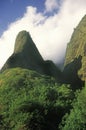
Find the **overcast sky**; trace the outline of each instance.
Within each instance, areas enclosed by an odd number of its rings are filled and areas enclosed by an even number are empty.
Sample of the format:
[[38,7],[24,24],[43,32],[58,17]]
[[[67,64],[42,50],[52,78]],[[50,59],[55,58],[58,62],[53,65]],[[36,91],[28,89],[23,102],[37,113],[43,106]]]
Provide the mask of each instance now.
[[35,43],[41,54],[45,60],[47,59],[52,60],[56,63],[59,63],[65,55],[65,51],[67,46],[67,44],[70,40],[70,39],[75,27],[76,27],[82,18],[86,13],[86,0],[4,0],[0,1],[0,48],[0,69],[6,61],[7,59],[13,52],[15,41],[15,39],[19,31],[24,30],[28,30],[26,31],[30,32],[32,38]]

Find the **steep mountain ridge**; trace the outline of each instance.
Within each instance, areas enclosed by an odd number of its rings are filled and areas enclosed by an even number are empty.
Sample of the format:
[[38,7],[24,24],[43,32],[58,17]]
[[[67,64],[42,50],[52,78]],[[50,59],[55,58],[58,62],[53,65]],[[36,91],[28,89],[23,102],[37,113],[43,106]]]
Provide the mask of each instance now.
[[[65,67],[67,66],[77,58],[77,60],[80,56],[81,57],[80,61],[81,63],[81,67],[78,69],[77,74],[81,80],[85,81],[86,79],[86,14],[82,19],[79,24],[76,28],[75,30],[74,28],[74,32],[68,45],[67,48],[65,60]],[[68,71],[72,71],[70,69],[70,66]],[[77,63],[75,66],[78,67]]]

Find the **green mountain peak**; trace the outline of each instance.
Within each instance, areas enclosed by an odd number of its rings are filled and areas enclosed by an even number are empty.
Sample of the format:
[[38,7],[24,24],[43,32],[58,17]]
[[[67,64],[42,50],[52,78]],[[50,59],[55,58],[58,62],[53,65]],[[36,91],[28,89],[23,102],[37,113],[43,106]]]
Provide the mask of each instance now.
[[[14,53],[18,53],[22,51],[24,50],[22,49],[26,49],[24,48],[28,47],[29,44],[31,44],[32,41],[31,40],[30,34],[26,31],[23,31],[19,32],[19,33],[16,39],[15,44],[15,48],[14,46],[15,50],[14,48]],[[30,42],[28,45],[27,43],[28,39]]]
[[14,52],[9,58],[3,67],[1,71],[3,71],[9,68],[13,68],[20,67],[26,69],[34,70],[38,72],[39,73],[51,76],[56,78],[57,79],[59,78],[61,73],[60,71],[52,61],[44,61],[44,60],[40,54],[37,48],[30,35],[27,31],[21,31],[17,36],[15,43]]
[[8,68],[12,68],[19,67],[29,69],[38,70],[39,72],[42,71],[40,65],[41,67],[41,65],[43,61],[43,59],[38,50],[31,37],[29,33],[25,31],[21,31],[17,36],[15,43],[14,52],[9,58],[5,64],[2,69],[2,71]]

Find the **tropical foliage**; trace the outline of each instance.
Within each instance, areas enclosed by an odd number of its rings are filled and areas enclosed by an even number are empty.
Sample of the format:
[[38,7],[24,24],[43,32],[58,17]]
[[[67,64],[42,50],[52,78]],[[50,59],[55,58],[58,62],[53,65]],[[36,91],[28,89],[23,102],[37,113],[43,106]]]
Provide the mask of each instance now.
[[0,76],[0,129],[3,130],[49,130],[47,129],[53,130],[57,130],[58,128],[58,126],[66,112],[68,112],[72,106],[71,104],[73,99],[74,99],[74,92],[71,90],[69,85],[60,85],[56,83],[54,79],[47,76],[43,76],[33,71],[28,70],[19,68],[15,68],[17,69],[9,69],[3,72]]
[[83,89],[83,90],[76,93],[76,98],[73,104],[73,108],[70,112],[70,113],[65,115],[64,117],[60,128],[63,130],[86,130],[86,87],[84,88]]

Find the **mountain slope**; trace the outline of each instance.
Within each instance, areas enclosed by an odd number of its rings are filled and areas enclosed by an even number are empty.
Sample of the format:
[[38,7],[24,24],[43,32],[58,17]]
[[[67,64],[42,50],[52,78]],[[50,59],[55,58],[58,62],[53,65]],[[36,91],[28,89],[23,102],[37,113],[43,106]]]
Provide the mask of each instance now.
[[[77,73],[80,79],[84,81],[85,79],[86,81],[86,17],[85,15],[79,24],[74,31],[74,32],[71,38],[70,42],[67,47],[65,62],[65,67],[71,63],[77,58],[77,60],[80,56],[81,57],[80,62],[81,62],[81,66],[77,71]],[[78,67],[77,64],[74,66]]]
[[18,35],[15,42],[14,52],[9,58],[3,67],[1,71],[3,72],[5,70],[9,68],[14,68],[19,67],[27,69],[34,70],[42,74],[45,74],[53,77],[59,80],[60,80],[61,76],[61,72],[60,71],[52,61],[44,61],[38,50],[31,37],[29,33],[25,31],[21,31]]
[[24,31],[21,31],[18,35],[16,39],[14,52],[10,58],[9,58],[5,64],[2,69],[2,71],[8,68],[12,68],[19,67],[30,69],[36,70],[40,72],[42,71],[42,68],[40,67],[43,61],[43,60],[40,54],[31,38],[28,32]]
[[49,77],[50,76],[45,76],[38,73],[37,72],[26,69],[18,68],[13,68],[11,69],[5,70],[4,72],[0,74],[0,130],[49,130],[58,130],[59,123],[61,122],[62,118],[65,114],[65,113],[69,111],[71,107],[71,103],[74,97],[74,94],[69,85],[62,85],[62,86],[56,83],[54,79]]

